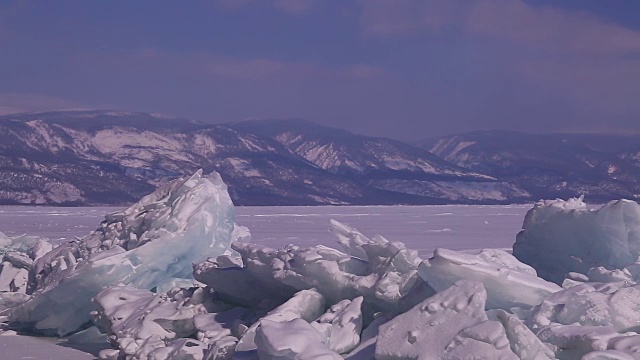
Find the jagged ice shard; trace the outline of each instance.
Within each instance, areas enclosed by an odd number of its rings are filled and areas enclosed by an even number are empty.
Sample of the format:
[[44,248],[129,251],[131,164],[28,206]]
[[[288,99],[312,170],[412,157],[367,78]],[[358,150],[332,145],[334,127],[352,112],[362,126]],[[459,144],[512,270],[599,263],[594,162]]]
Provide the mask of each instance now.
[[90,320],[89,314],[94,307],[90,299],[106,287],[123,284],[142,289],[153,289],[169,282],[174,278],[192,278],[192,264],[203,261],[208,257],[224,254],[233,238],[234,222],[234,209],[225,184],[217,173],[204,176],[199,170],[192,176],[176,180],[160,188],[127,209],[107,215],[96,231],[81,240],[69,242],[58,247],[38,259],[33,265],[33,278],[29,291],[32,295],[28,301],[12,310],[9,319],[12,326],[46,334],[63,335],[73,332]]

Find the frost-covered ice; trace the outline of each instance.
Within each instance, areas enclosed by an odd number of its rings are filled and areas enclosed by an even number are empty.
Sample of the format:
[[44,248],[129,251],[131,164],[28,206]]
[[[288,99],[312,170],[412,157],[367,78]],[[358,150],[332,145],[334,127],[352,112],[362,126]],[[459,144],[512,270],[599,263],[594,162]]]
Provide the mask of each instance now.
[[399,315],[380,327],[374,356],[378,360],[396,360],[415,359],[419,360],[436,359],[462,359],[471,353],[476,358],[517,359],[516,355],[511,352],[508,339],[500,323],[489,321],[485,312],[486,293],[481,283],[463,280],[425,300],[403,314]]
[[225,185],[216,173],[205,177],[199,172],[190,177],[177,180],[159,189],[125,210],[107,215],[105,220],[96,231],[81,240],[67,242],[44,255],[33,264],[33,279],[28,292],[33,294],[25,303],[12,309],[9,318],[12,326],[50,334],[65,335],[77,329],[89,320],[88,313],[94,309],[90,299],[106,287],[122,283],[143,289],[152,289],[160,286],[174,278],[190,278],[192,264],[222,253],[227,250],[232,238],[234,210]]
[[303,290],[293,295],[291,298],[281,305],[270,311],[258,321],[251,325],[247,330],[243,332],[242,336],[237,346],[236,351],[249,351],[257,349],[255,338],[257,331],[263,320],[280,323],[290,321],[296,319],[301,319],[309,322],[319,317],[323,312],[326,302],[324,296],[315,290]]
[[[162,354],[166,356],[173,351],[180,352],[182,347],[193,347],[184,343],[184,339],[199,334],[200,341],[194,338],[192,344],[206,344],[201,341],[208,337],[211,344],[231,333],[220,332],[213,336],[211,325],[218,323],[216,318],[204,319],[200,317],[212,311],[227,309],[214,304],[202,288],[184,289],[176,289],[164,294],[123,286],[116,286],[104,290],[98,294],[94,300],[98,306],[98,310],[91,312],[95,323],[107,333],[109,342],[119,349],[114,356],[125,356],[130,359],[144,359]],[[113,352],[109,350],[103,352],[103,357],[108,358]],[[167,344],[173,345],[168,349]]]
[[608,326],[619,332],[633,331],[640,330],[640,285],[628,282],[604,283],[597,283],[593,282],[576,285],[553,294],[546,298],[538,305],[534,307],[528,317],[531,329],[539,329],[552,323],[566,325],[578,324],[586,326]]
[[497,321],[501,323],[509,340],[511,349],[521,360],[545,360],[555,358],[554,352],[546,345],[515,315],[503,310],[497,309],[486,312],[489,319]]
[[321,334],[307,322],[299,318],[283,322],[275,322],[268,320],[263,320],[256,333],[257,353],[261,360],[284,360],[313,359],[317,358],[330,360],[333,359],[337,360],[342,359],[339,354],[331,350],[324,342]]

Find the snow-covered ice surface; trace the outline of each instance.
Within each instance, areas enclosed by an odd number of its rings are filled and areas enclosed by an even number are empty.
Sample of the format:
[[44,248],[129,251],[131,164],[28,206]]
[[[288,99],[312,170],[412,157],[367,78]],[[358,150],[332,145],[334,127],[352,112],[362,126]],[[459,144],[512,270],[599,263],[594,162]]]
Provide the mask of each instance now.
[[273,207],[269,208],[251,207],[239,207],[236,211],[236,222],[250,228],[252,235],[252,242],[276,248],[290,243],[302,247],[320,244],[335,247],[335,239],[327,233],[329,220],[334,219],[363,231],[370,235],[379,234],[393,241],[402,241],[408,248],[416,250],[424,257],[428,257],[438,246],[454,250],[461,250],[491,248],[510,248],[515,240],[515,235],[521,229],[523,218],[531,205],[487,206],[384,206],[362,207],[353,206],[343,207]]
[[63,360],[87,360],[94,359],[94,356],[87,352],[75,349],[65,346],[56,345],[56,343],[42,339],[24,336],[0,336],[0,359],[13,360]]
[[106,214],[122,209],[122,207],[80,207],[76,208],[68,207],[42,207],[20,206],[0,206],[0,231],[9,236],[14,236],[26,234],[48,238],[58,243],[67,240],[71,240],[75,237],[84,237],[94,230],[99,223],[103,220]]
[[[418,251],[423,258],[429,257],[435,248],[442,247],[453,250],[466,250],[488,248],[510,249],[523,222],[524,216],[531,205],[481,206],[444,205],[440,206],[352,206],[286,207],[236,207],[236,222],[249,228],[252,236],[251,242],[276,248],[289,244],[305,247],[321,244],[332,247],[336,246],[335,238],[328,231],[330,219],[334,219],[371,234],[379,234],[391,240],[402,241],[407,247]],[[120,209],[111,207],[93,207],[79,208],[0,206],[0,230],[10,236],[25,234],[46,237],[55,241],[85,236],[96,227],[106,214]]]

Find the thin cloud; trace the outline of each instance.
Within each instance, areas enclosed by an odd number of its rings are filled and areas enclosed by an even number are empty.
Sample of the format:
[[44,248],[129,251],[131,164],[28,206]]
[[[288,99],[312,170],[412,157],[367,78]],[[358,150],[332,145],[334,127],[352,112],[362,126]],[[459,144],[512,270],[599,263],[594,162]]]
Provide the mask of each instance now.
[[460,30],[469,35],[481,35],[515,42],[529,47],[547,51],[596,53],[607,54],[613,53],[618,54],[640,51],[640,32],[609,23],[587,13],[563,10],[552,7],[534,7],[520,0],[481,0],[473,2],[462,0],[364,0],[360,2],[362,9],[359,19],[363,31],[367,34],[375,36],[403,36],[419,32],[436,33],[450,28]]
[[241,58],[231,57],[207,51],[173,52],[150,48],[144,48],[131,51],[116,53],[108,53],[90,52],[78,54],[74,57],[74,63],[79,66],[97,69],[137,69],[141,71],[150,70],[170,70],[202,76],[240,80],[267,80],[276,81],[283,80],[321,78],[331,77],[335,78],[374,79],[390,78],[394,75],[383,68],[371,65],[359,63],[333,67],[323,66],[308,62],[285,61],[266,58]]
[[292,15],[301,15],[309,13],[312,9],[314,5],[314,0],[274,0],[273,5],[274,7]]
[[564,53],[577,52],[591,54],[622,54],[627,52],[640,50],[640,32],[634,31],[615,24],[608,23],[596,17],[583,12],[572,12],[549,7],[535,8],[519,0],[485,0],[477,3],[471,10],[465,25],[468,30],[477,33],[497,37],[502,37],[532,47],[551,51]]
[[637,101],[637,95],[640,90],[640,61],[635,60],[597,59],[563,60],[554,59],[523,62],[519,68],[520,73],[528,80],[539,85],[550,92],[554,92],[556,96],[563,97],[569,101],[586,116],[595,117],[601,120],[612,121],[611,117],[627,117],[636,118],[640,112],[640,105]]
[[387,37],[402,36],[424,31],[437,32],[448,26],[460,22],[457,0],[429,0],[425,1],[419,0],[360,0],[361,12],[359,18],[360,25],[364,33],[374,36]]
[[9,114],[25,112],[51,111],[58,110],[86,109],[91,108],[85,104],[74,101],[52,96],[21,93],[0,93],[0,115],[4,115]]
[[[387,38],[398,38],[417,35],[436,36],[451,30],[468,43],[489,40],[492,44],[490,49],[480,49],[486,58],[504,65],[493,75],[494,83],[502,76],[508,78],[512,84],[520,84],[503,93],[523,91],[524,84],[539,93],[527,101],[534,104],[543,98],[555,97],[558,113],[554,117],[560,117],[561,109],[570,110],[573,114],[564,114],[574,119],[565,122],[596,125],[604,119],[608,121],[629,124],[640,115],[640,105],[635,98],[640,89],[640,62],[637,55],[640,51],[640,32],[606,21],[586,12],[564,10],[548,6],[540,7],[530,5],[521,0],[480,0],[476,1],[456,0],[364,0],[360,2],[362,11],[359,18],[361,29],[367,36]],[[502,99],[504,108],[511,106],[506,99]]]
[[253,0],[214,0],[214,4],[233,10],[240,9],[247,6],[266,5],[270,6],[276,9],[291,15],[303,15],[309,13],[314,7],[315,0],[273,0],[269,1]]
[[[119,8],[105,4],[106,14],[91,10],[93,5],[80,3],[43,18],[23,10],[18,20],[8,22],[17,38],[4,42],[12,47],[0,60],[4,68],[2,91],[26,91],[141,111],[158,111],[206,121],[224,121],[255,117],[301,117],[372,134],[411,138],[488,128],[546,132],[572,128],[593,129],[606,120],[609,127],[637,129],[640,105],[634,97],[640,90],[640,44],[638,32],[581,11],[536,5],[530,0],[360,0],[350,2],[231,0],[207,0],[205,8],[213,11],[186,17],[198,26],[175,26],[191,12],[203,12],[202,4],[184,7],[175,19],[170,10],[155,13],[157,24],[137,22],[133,17],[118,19],[109,14]],[[66,15],[85,20],[68,29],[57,27]],[[68,44],[51,51],[41,45],[58,44],[61,38]],[[105,31],[104,23],[119,20],[115,31]],[[0,103],[8,112],[22,107]]]
[[[104,101],[117,104],[119,108],[126,108],[143,111],[149,110],[175,114],[197,120],[225,122],[250,118],[305,118],[311,120],[321,119],[335,126],[350,127],[357,131],[357,125],[365,119],[373,120],[398,116],[398,110],[389,109],[397,98],[404,102],[406,91],[397,91],[399,86],[397,76],[379,67],[363,63],[331,66],[299,61],[287,61],[265,58],[242,58],[227,56],[207,51],[187,52],[175,52],[156,49],[140,49],[136,51],[113,53],[85,53],[78,55],[67,65],[74,69],[76,78],[99,86],[86,88],[94,97],[101,93]],[[390,130],[399,131],[397,125]]]

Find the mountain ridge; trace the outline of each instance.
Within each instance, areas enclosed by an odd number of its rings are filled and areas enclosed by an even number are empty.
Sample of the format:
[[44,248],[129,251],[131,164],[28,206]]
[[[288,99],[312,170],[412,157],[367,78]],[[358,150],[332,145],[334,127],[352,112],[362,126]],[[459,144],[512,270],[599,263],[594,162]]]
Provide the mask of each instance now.
[[621,140],[614,135],[531,134],[503,131],[483,131],[428,139],[414,145],[382,137],[371,137],[298,119],[252,120],[222,124],[214,124],[149,113],[106,110],[81,110],[13,114],[0,116],[0,204],[92,205],[118,205],[130,202],[173,178],[189,174],[200,168],[221,173],[236,205],[293,205],[498,204],[535,201],[541,198],[576,196],[583,194],[604,200],[621,196],[634,198],[640,191],[634,180],[640,173],[640,147],[633,137]]
[[272,139],[237,130],[226,125],[176,121],[144,113],[101,111],[75,111],[71,112],[46,112],[0,116],[0,189],[0,202],[6,204],[107,205],[127,203],[153,190],[156,186],[173,178],[191,173],[200,168],[221,173],[237,205],[308,205],[331,204],[335,205],[358,204],[442,204],[452,202],[446,198],[398,192],[365,185],[349,177],[329,172],[299,156],[282,144]]
[[425,140],[416,145],[462,167],[484,173],[509,182],[517,184],[531,194],[533,198],[564,198],[585,194],[590,201],[606,201],[623,197],[636,200],[640,193],[640,161],[640,135],[590,134],[530,134],[511,131],[476,131]]
[[448,199],[452,201],[470,201],[484,202],[488,200],[496,202],[512,199],[522,199],[528,197],[524,191],[510,184],[498,181],[493,177],[471,171],[445,161],[427,151],[393,139],[360,135],[341,129],[333,128],[311,123],[288,120],[254,120],[229,124],[233,127],[256,135],[269,137],[279,142],[301,157],[334,174],[347,176],[364,185],[386,190],[417,195]]

